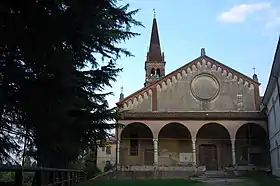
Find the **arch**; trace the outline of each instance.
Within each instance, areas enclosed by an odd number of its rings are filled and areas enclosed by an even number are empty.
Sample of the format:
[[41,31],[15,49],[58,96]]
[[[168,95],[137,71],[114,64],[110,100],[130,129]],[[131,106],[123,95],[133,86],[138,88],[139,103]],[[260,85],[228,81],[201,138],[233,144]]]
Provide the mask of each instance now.
[[156,73],[157,77],[161,77],[161,70],[158,68],[156,71]]
[[217,170],[227,166],[232,165],[232,153],[231,146],[230,133],[227,128],[226,128],[222,125],[218,123],[207,123],[200,127],[196,134],[196,144],[198,147],[198,151],[199,151],[197,159],[198,159],[198,164],[206,167],[206,170]]
[[158,147],[159,157],[159,164],[169,166],[173,166],[181,164],[181,165],[190,164],[193,162],[192,155],[192,150],[191,133],[187,127],[180,123],[174,122],[165,125],[161,128],[158,134],[158,141],[159,149]]
[[268,144],[267,135],[266,131],[263,126],[260,125],[255,123],[245,123],[239,127],[236,132],[235,136],[235,140],[236,154],[237,164],[242,165],[255,164],[253,165],[260,166],[266,166],[269,160],[268,151]]
[[154,68],[152,68],[151,71],[151,76],[157,75],[156,74],[156,72]]
[[152,131],[146,124],[138,122],[134,122],[127,125],[125,127],[122,131],[120,137],[121,141],[120,148],[120,164],[129,165],[152,165],[154,160],[153,143],[153,133]]
[[258,142],[268,143],[267,142],[267,135],[266,131],[264,127],[258,124],[254,123],[244,123],[244,124],[240,126],[237,130],[235,134],[235,139],[240,139],[241,137],[245,139],[248,139],[245,137],[250,137],[258,140]]
[[163,126],[160,130],[158,134],[158,138],[190,138],[191,140],[191,133],[189,129],[187,127],[180,123],[176,122],[171,122],[173,123],[168,123]]
[[199,138],[199,136],[203,136],[208,138],[215,139],[219,138],[220,139],[230,139],[230,134],[227,128],[222,125],[218,123],[207,123],[200,127],[196,134],[196,138]]
[[153,133],[149,126],[146,125],[146,124],[139,122],[134,122],[132,123],[131,123],[127,125],[122,129],[120,137],[121,139],[129,137],[127,138],[129,138],[131,132],[137,132],[139,134],[139,138],[153,138]]
[[236,130],[234,136],[235,134],[235,138],[237,133],[240,129],[241,128],[245,125],[245,126],[250,125],[251,125],[262,128],[264,132],[268,133],[267,132],[267,130],[266,126],[265,126],[261,123],[255,122],[257,123],[244,123],[238,126],[238,128]]

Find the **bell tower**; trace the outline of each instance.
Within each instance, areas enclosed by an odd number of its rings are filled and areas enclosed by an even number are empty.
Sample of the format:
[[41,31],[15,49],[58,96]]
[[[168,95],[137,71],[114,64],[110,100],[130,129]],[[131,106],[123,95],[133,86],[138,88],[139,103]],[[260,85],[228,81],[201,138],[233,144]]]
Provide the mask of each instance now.
[[160,78],[165,76],[165,67],[164,54],[161,50],[159,36],[158,30],[156,17],[154,11],[154,16],[153,20],[151,36],[149,50],[148,50],[145,64],[145,68],[146,76],[144,86],[147,86]]

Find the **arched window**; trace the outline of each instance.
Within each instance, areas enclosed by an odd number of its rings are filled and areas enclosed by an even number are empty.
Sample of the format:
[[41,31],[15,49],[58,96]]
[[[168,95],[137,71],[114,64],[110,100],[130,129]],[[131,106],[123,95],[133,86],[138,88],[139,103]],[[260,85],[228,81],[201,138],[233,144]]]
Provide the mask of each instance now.
[[160,69],[157,69],[156,72],[157,77],[160,77],[161,76]]
[[156,73],[154,68],[152,68],[151,71],[151,76],[154,76],[155,74]]

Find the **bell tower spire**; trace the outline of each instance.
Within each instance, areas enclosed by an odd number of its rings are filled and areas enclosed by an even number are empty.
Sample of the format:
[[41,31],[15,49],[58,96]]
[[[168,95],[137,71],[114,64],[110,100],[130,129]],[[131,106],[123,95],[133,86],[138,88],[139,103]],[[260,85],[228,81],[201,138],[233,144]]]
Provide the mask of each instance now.
[[145,64],[146,78],[144,86],[146,86],[164,76],[165,76],[165,68],[164,53],[161,52],[160,42],[158,29],[156,17],[155,9],[153,9],[154,13],[151,36],[150,41],[149,50],[148,48],[147,56]]

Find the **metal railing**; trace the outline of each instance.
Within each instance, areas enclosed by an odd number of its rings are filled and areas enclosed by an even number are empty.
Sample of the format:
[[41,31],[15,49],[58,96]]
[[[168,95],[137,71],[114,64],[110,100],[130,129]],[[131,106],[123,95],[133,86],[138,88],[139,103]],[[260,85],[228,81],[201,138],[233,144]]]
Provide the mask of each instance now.
[[33,168],[11,167],[0,167],[0,172],[9,172],[14,173],[14,185],[17,186],[23,186],[23,177],[24,173],[33,173],[32,180],[32,186],[72,186],[76,185],[76,184],[86,180],[86,173],[80,170],[66,169],[47,168],[43,167]]

